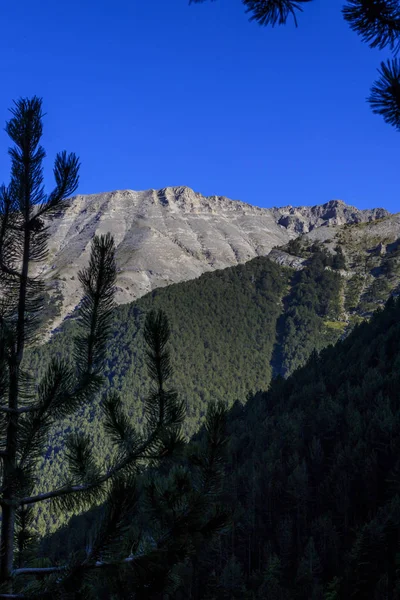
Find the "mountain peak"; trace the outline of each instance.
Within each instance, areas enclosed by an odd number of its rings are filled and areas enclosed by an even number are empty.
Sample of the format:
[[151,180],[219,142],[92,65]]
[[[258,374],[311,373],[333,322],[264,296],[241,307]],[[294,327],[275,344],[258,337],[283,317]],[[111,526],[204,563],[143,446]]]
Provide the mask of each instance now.
[[350,207],[350,205],[349,205],[342,200],[340,199],[332,199],[322,205],[328,207],[328,206],[333,207]]
[[335,199],[320,205],[297,207],[290,206],[275,210],[282,216],[277,220],[279,224],[296,234],[300,234],[307,233],[317,227],[326,226],[334,226],[364,222],[369,222],[389,216],[389,212],[382,208],[360,210],[353,206],[347,204],[342,200]]
[[72,311],[79,302],[80,290],[77,271],[87,264],[93,235],[110,232],[114,237],[118,270],[117,287],[117,303],[127,303],[159,287],[198,277],[204,272],[236,265],[256,257],[268,255],[272,248],[286,244],[292,239],[315,228],[373,220],[389,214],[382,209],[361,211],[338,200],[332,200],[322,205],[311,207],[262,208],[222,196],[204,196],[187,186],[170,186],[158,190],[152,189],[143,191],[121,190],[87,196],[80,195],[73,198],[63,215],[50,223],[49,255],[51,259],[38,267],[48,281],[50,293],[61,299],[59,320]]

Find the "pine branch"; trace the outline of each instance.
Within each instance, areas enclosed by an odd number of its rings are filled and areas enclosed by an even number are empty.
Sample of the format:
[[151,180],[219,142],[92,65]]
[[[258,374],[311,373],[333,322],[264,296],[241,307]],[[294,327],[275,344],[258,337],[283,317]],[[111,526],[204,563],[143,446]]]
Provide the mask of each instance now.
[[144,338],[147,345],[146,355],[147,357],[147,366],[150,377],[154,380],[159,390],[162,390],[164,383],[168,380],[171,375],[170,356],[167,346],[170,335],[170,330],[168,320],[165,313],[161,310],[157,311],[151,309],[146,318],[144,332]]
[[34,406],[26,406],[20,407],[16,409],[10,408],[6,406],[0,406],[0,412],[7,414],[23,414],[37,411],[38,410],[38,406],[36,405]]
[[224,450],[227,443],[226,424],[227,409],[221,401],[217,403],[211,403],[208,407],[204,428],[206,433],[205,449],[201,451],[197,454],[193,454],[190,458],[191,462],[199,468],[200,489],[205,493],[210,493],[214,494],[219,492],[219,488],[223,466]]
[[393,59],[381,64],[381,68],[378,72],[381,78],[374,82],[368,101],[374,113],[382,116],[385,122],[393,126],[400,131],[400,59]]
[[14,264],[18,256],[17,246],[20,241],[21,225],[21,217],[10,192],[9,188],[3,185],[0,188],[0,263],[3,266],[2,273],[7,265]]
[[392,51],[397,52],[400,46],[400,6],[398,0],[349,0],[342,10],[345,19],[353,30],[360,35],[363,41],[369,44],[371,48],[375,48],[384,49],[387,45]]
[[[68,495],[89,492],[107,482],[119,474],[120,472],[141,460],[159,460],[165,456],[164,448],[160,453],[149,454],[148,450],[155,440],[153,439],[158,433],[157,431],[152,438],[144,442],[139,449],[127,457],[97,479],[87,484],[76,484],[66,485],[55,490],[39,494],[18,499],[16,505],[28,505],[51,499],[61,498]],[[7,503],[4,499],[0,499],[0,505],[6,505]]]
[[55,419],[66,415],[65,405],[71,397],[72,374],[68,366],[60,360],[55,358],[51,362],[38,388],[37,401],[34,405],[18,409],[24,417],[21,421],[19,439],[18,468],[25,473],[26,483],[32,478],[39,460],[43,454],[48,432]]
[[92,443],[90,438],[88,435],[75,433],[70,435],[66,442],[66,448],[65,457],[68,463],[70,472],[76,481],[80,483],[86,482],[94,482],[99,480],[99,474],[92,451]]
[[[139,446],[130,452],[126,452],[124,458],[121,460],[108,471],[87,484],[82,484],[77,482],[63,486],[55,490],[21,498],[16,502],[19,506],[33,504],[47,500],[57,500],[59,505],[64,508],[70,509],[74,506],[73,502],[64,504],[60,502],[63,498],[74,494],[81,495],[83,499],[83,505],[91,501],[102,492],[104,484],[116,477],[122,472],[133,468],[142,461],[160,461],[178,453],[182,448],[185,443],[180,431],[166,431],[164,425],[159,425],[147,439]],[[4,499],[0,498],[0,505],[6,505],[7,503]],[[77,504],[81,504],[78,495],[75,500]]]
[[112,443],[129,452],[133,451],[136,447],[140,440],[133,427],[129,418],[123,409],[122,402],[117,392],[113,392],[106,397],[101,406],[104,416],[103,426]]
[[[102,382],[102,377],[96,372],[90,373],[91,365],[89,360],[86,366],[87,370],[81,369],[79,380],[73,386],[73,375],[68,365],[55,358],[50,364],[44,377],[38,388],[38,400],[34,405],[20,408],[6,407],[3,412],[18,415],[22,415],[26,417],[21,423],[20,439],[19,468],[24,477],[24,487],[28,487],[33,484],[33,476],[37,462],[43,454],[47,433],[55,419],[63,418],[75,411],[78,406],[93,397]],[[95,300],[96,306],[91,316],[90,324],[94,330],[103,324],[103,335],[107,333],[105,329],[110,316],[109,312],[112,304],[114,289],[112,284],[115,273],[114,248],[110,235],[94,239],[91,258],[98,276],[95,282]],[[91,485],[81,488],[82,478],[77,480],[73,485],[63,487],[63,493],[68,488],[68,494],[79,488],[81,498],[80,503],[85,498],[87,503],[92,500],[97,490],[105,480],[98,482],[94,482],[98,474],[93,471],[90,480]],[[50,494],[51,498],[58,498],[59,494]],[[97,359],[97,370],[101,366]],[[92,346],[96,348],[97,339]],[[71,507],[71,499],[67,502]]]
[[91,254],[88,267],[79,272],[78,277],[84,291],[84,295],[79,311],[80,324],[83,329],[83,333],[75,339],[75,357],[81,373],[91,373],[93,369],[98,369],[105,356],[107,341],[111,332],[111,317],[114,306],[115,283],[116,279],[115,248],[112,236],[108,234],[95,237],[92,243]]
[[[302,5],[313,0],[242,0],[242,1],[246,8],[246,12],[251,14],[250,21],[255,21],[263,26],[270,25],[273,27],[276,25],[284,25],[290,16],[292,17],[297,28],[297,24],[296,11],[302,11]],[[207,0],[189,0],[189,4],[196,3],[202,3]]]
[[3,274],[9,275],[19,280],[21,279],[21,273],[15,269],[12,268],[6,264],[2,262],[1,261],[0,266],[1,270]]
[[43,202],[45,197],[43,187],[43,175],[42,162],[45,156],[44,149],[39,145],[43,130],[42,121],[43,117],[42,108],[42,100],[36,97],[30,99],[20,99],[14,103],[14,108],[10,110],[12,117],[6,126],[6,131],[15,146],[9,150],[12,162],[10,192],[24,218],[25,223],[29,221],[30,213],[32,206]]
[[[129,555],[111,558],[113,546],[118,550],[123,533],[130,522],[138,500],[138,496],[135,482],[114,477],[110,495],[86,559],[74,565],[58,565],[51,567],[38,568],[34,567],[15,569],[12,576],[27,575],[44,577],[66,573],[65,578],[58,579],[58,585],[64,586],[73,581],[82,581],[85,572],[108,570],[117,577],[120,568],[131,567],[135,581],[135,588],[149,591],[155,582],[150,583],[146,571],[150,568],[153,575],[157,572],[159,581],[166,576],[174,564],[185,556],[194,539],[200,538],[208,539],[225,530],[230,519],[225,509],[214,505],[214,498],[220,489],[215,480],[218,474],[221,478],[220,457],[226,440],[225,429],[226,409],[220,404],[210,407],[206,420],[207,441],[200,468],[206,471],[198,488],[194,487],[189,472],[181,467],[175,468],[171,473],[165,486],[152,482],[148,487],[151,509],[158,522],[163,523],[166,529],[157,542],[156,546],[145,552],[131,549]],[[117,425],[116,429],[124,435],[124,420],[118,419],[112,423]],[[117,415],[120,405],[114,398],[111,403],[113,416]],[[141,450],[148,446],[148,439]],[[48,591],[45,584],[43,590]]]
[[16,522],[17,526],[16,533],[16,542],[17,552],[15,562],[18,567],[21,567],[24,560],[29,558],[29,550],[32,550],[35,542],[37,538],[33,531],[34,515],[32,507],[21,507],[16,512]]
[[139,493],[136,480],[133,476],[125,480],[121,478],[115,479],[109,494],[99,522],[96,528],[96,534],[91,544],[90,551],[82,566],[87,566],[95,562],[102,562],[109,560],[110,552],[115,549],[120,550],[122,536],[126,533],[128,528],[131,524],[132,517],[137,507],[139,497]]
[[76,191],[79,183],[79,173],[80,165],[79,160],[74,153],[67,154],[65,150],[61,153],[57,154],[53,171],[56,183],[56,187],[50,195],[46,202],[38,208],[31,220],[31,224],[38,220],[41,216],[52,217],[61,210],[65,208],[67,204],[66,199]]
[[[43,575],[47,576],[56,573],[62,573],[68,571],[70,567],[67,565],[59,565],[61,566],[45,567],[27,567],[15,569],[12,576],[31,575],[39,576]],[[136,557],[131,556],[115,561],[97,561],[94,563],[83,563],[75,567],[80,570],[85,570],[111,568],[121,565],[131,564],[135,561]],[[14,596],[4,595],[0,594],[0,598],[8,598]],[[26,597],[24,596],[15,596],[18,597]]]
[[172,373],[168,343],[170,335],[170,330],[167,315],[161,310],[157,311],[151,310],[146,317],[144,332],[144,338],[147,345],[146,354],[146,362],[149,375],[153,382],[152,388],[145,402],[145,413],[149,431],[181,425],[184,418],[185,410],[184,403],[179,401],[176,392],[166,389],[166,384]]
[[246,12],[251,14],[250,21],[254,21],[263,26],[271,25],[273,27],[276,25],[285,25],[290,17],[292,17],[297,28],[297,24],[296,11],[302,12],[304,4],[313,0],[242,0],[242,1],[246,8]]

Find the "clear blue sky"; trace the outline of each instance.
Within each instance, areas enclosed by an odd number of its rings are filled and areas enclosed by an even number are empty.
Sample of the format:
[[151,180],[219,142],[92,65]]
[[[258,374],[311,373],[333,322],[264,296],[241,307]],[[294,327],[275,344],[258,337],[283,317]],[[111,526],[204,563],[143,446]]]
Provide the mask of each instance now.
[[[299,27],[262,28],[248,20],[240,0],[223,0],[188,6],[188,0],[37,0],[6,0],[1,3],[0,70],[0,123],[5,123],[12,99],[35,94],[43,97],[46,114],[44,143],[47,151],[46,173],[48,177],[56,150],[75,150],[82,162],[80,193],[91,193],[128,188],[137,190],[185,184],[206,195],[223,195],[262,206],[319,204],[336,197],[361,208],[380,206],[399,212],[400,134],[372,113],[365,100],[385,53],[370,50],[342,21],[340,0],[314,0],[299,18]],[[0,180],[8,181],[7,135],[0,131]]]

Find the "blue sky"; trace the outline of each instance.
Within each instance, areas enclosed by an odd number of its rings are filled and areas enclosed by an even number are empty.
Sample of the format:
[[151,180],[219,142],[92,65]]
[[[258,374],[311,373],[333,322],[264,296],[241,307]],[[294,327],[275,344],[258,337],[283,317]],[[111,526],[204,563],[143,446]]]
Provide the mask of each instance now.
[[[206,195],[224,195],[260,206],[320,204],[336,197],[361,208],[380,206],[399,212],[398,187],[400,135],[371,112],[365,100],[385,53],[371,50],[343,23],[340,0],[313,0],[300,17],[298,30],[292,25],[270,29],[249,22],[240,0],[223,0],[188,6],[188,0],[38,0],[3,0],[0,9],[2,32],[0,39],[0,124],[6,121],[12,99],[35,94],[44,98],[45,120],[46,180],[50,180],[52,158],[59,149],[75,150],[82,162],[79,193],[91,193],[128,188],[137,190],[185,184]],[[8,180],[7,135],[0,131],[0,180]]]

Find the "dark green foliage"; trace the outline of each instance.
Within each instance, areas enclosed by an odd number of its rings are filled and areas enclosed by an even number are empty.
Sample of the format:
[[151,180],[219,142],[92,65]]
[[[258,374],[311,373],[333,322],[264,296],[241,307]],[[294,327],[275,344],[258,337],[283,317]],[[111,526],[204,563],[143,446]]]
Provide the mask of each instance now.
[[336,252],[332,260],[332,268],[335,270],[346,269],[346,260],[341,246],[336,246],[335,250]]
[[78,275],[84,294],[79,309],[79,319],[82,326],[83,333],[75,338],[75,359],[80,371],[87,369],[91,372],[101,367],[105,356],[106,345],[111,332],[111,313],[114,306],[114,287],[116,279],[115,248],[113,239],[109,233],[101,238],[94,237],[89,265],[80,271]]
[[[214,543],[217,538],[227,531],[230,520],[229,510],[219,502],[221,490],[227,440],[226,433],[226,408],[221,404],[210,404],[204,426],[204,434],[198,442],[192,446],[184,459],[167,472],[164,467],[157,471],[153,469],[128,480],[115,479],[107,503],[86,516],[72,519],[67,529],[60,531],[51,538],[43,540],[41,552],[45,557],[51,555],[53,562],[64,562],[83,545],[88,548],[84,562],[74,568],[65,577],[64,585],[80,576],[88,598],[150,598],[155,600],[173,596],[182,583],[181,572],[184,564],[196,563],[198,553]],[[106,567],[105,576],[97,566],[99,562]],[[123,562],[118,569],[118,560]],[[133,512],[137,518],[132,521]]]
[[291,254],[295,256],[303,256],[303,246],[301,241],[299,237],[296,237],[288,242],[287,247],[287,251]]
[[[115,392],[105,397],[103,404],[104,427],[119,449],[103,475],[94,458],[90,436],[73,432],[67,440],[64,452],[70,479],[53,492],[26,498],[22,501],[22,508],[49,497],[65,512],[96,504],[105,497],[106,502],[95,516],[94,524],[67,555],[61,550],[50,552],[50,566],[39,565],[30,558],[30,567],[21,566],[13,573],[20,576],[15,585],[31,598],[75,598],[78,590],[87,598],[109,597],[146,598],[161,598],[169,590],[175,589],[178,579],[173,570],[191,555],[199,544],[203,547],[226,529],[228,522],[228,512],[217,502],[221,489],[223,473],[223,453],[226,443],[225,425],[226,411],[222,404],[209,406],[205,423],[205,438],[168,473],[165,460],[184,452],[184,442],[180,432],[184,411],[174,391],[167,388],[166,383],[172,372],[168,352],[169,328],[165,313],[152,311],[147,315],[144,328],[147,351],[147,365],[153,386],[147,399],[145,435],[138,433],[126,417],[120,399]],[[18,535],[21,558],[28,538],[23,527],[29,517],[28,513],[20,512],[21,531]],[[143,465],[150,462],[153,468],[144,479],[141,474]],[[33,584],[23,580],[30,574],[40,576]],[[160,474],[153,470],[162,461],[163,468]],[[144,529],[142,517],[146,516]],[[48,549],[43,557],[49,557]]]
[[[139,485],[147,499],[142,512],[142,532],[160,531],[170,554],[178,557],[182,529],[171,527],[172,514],[180,514],[186,524],[186,515],[191,515],[196,531],[190,542],[191,550],[165,578],[155,553],[153,568],[158,580],[137,577],[135,586],[144,580],[158,599],[158,581],[163,581],[165,600],[219,600],[232,598],[286,600],[331,600],[399,598],[400,514],[400,301],[391,299],[384,310],[376,313],[370,322],[358,326],[348,338],[310,357],[309,362],[286,380],[279,377],[273,381],[270,391],[252,396],[244,406],[237,402],[231,409],[226,426],[222,407],[212,407],[205,427],[188,447],[190,469],[180,464],[168,474],[153,472]],[[207,489],[231,509],[231,526],[226,535],[215,538],[215,531],[226,532],[227,516],[215,502],[208,510],[198,492]],[[71,524],[69,533],[73,538],[91,516]],[[225,447],[228,460],[222,491],[220,472],[224,465],[221,452]],[[45,542],[45,547],[66,535],[61,532]],[[140,597],[146,597],[145,587],[138,587]],[[66,551],[59,542],[54,554]],[[98,593],[110,585],[103,581]],[[206,522],[199,520],[206,513]],[[210,526],[214,535],[207,534]]]
[[[190,435],[201,425],[209,403],[212,398],[231,404],[238,398],[245,398],[250,390],[267,388],[272,374],[270,363],[276,336],[276,323],[282,309],[281,301],[284,294],[289,293],[290,270],[283,269],[265,258],[259,258],[244,265],[204,275],[198,279],[156,290],[132,304],[118,307],[113,311],[112,336],[108,344],[105,372],[110,388],[121,391],[130,416],[135,411],[137,421],[142,422],[144,399],[150,391],[150,380],[146,363],[144,328],[145,315],[153,309],[163,308],[168,315],[169,326],[171,330],[170,358],[175,370],[169,382],[187,403],[188,413],[185,425],[186,430]],[[64,330],[53,337],[51,343],[32,352],[30,356],[32,372],[41,375],[50,357],[56,356],[69,361],[76,329],[76,321],[66,322]],[[90,420],[89,413],[82,415],[82,421]]]
[[340,316],[340,295],[342,283],[339,275],[326,267],[331,265],[336,259],[325,254],[317,247],[308,262],[308,268],[297,273],[294,278],[291,294],[286,298],[286,309],[281,319],[282,332],[281,337],[280,360],[281,364],[276,366],[276,372],[284,375],[291,373],[305,362],[314,349],[321,349],[338,338],[337,330],[330,331],[325,325],[325,321],[333,321]]
[[[400,545],[399,457],[400,453],[400,301],[390,300],[385,310],[375,314],[370,323],[361,325],[346,339],[310,358],[306,366],[298,370],[286,381],[280,378],[274,381],[269,392],[256,394],[244,407],[233,407],[228,423],[229,439],[229,473],[225,487],[226,501],[235,507],[234,535],[228,536],[209,558],[218,567],[213,577],[222,582],[228,570],[244,586],[249,597],[300,600],[318,599],[331,600],[397,598],[400,586],[398,564]],[[202,588],[215,585],[206,569],[199,568]],[[220,594],[210,597],[225,598],[222,589]],[[205,592],[198,598],[208,598]]]
[[[341,287],[341,277],[333,271],[324,269],[329,257],[317,251],[312,254],[310,265],[302,272],[296,274],[264,258],[258,258],[243,265],[204,275],[198,279],[156,290],[132,304],[118,307],[113,311],[112,336],[107,346],[104,373],[107,379],[104,389],[121,394],[125,408],[124,417],[116,405],[114,416],[110,414],[110,406],[99,398],[82,408],[78,419],[67,417],[59,428],[52,430],[40,479],[56,483],[66,475],[60,452],[65,431],[89,433],[99,461],[109,459],[115,451],[114,440],[111,445],[99,423],[103,419],[102,406],[107,409],[107,422],[115,419],[125,443],[137,444],[137,434],[132,434],[132,426],[138,424],[141,431],[145,426],[144,409],[152,393],[146,362],[144,331],[145,315],[153,309],[163,308],[168,314],[171,332],[170,357],[175,370],[167,382],[185,402],[187,414],[183,430],[190,436],[201,426],[210,400],[220,400],[230,407],[236,400],[244,401],[251,390],[267,389],[273,372],[288,374],[305,361],[315,347],[319,349],[339,337],[341,330],[329,329],[325,324],[327,319],[335,320],[339,315],[338,298]],[[63,331],[53,336],[51,343],[30,353],[32,371],[40,376],[49,360],[55,356],[64,361],[70,361],[77,324],[75,320],[68,320]],[[38,516],[38,529],[43,533],[54,527],[47,514],[42,510]]]
[[103,412],[103,420],[102,424],[106,433],[114,445],[120,446],[123,448],[131,448],[138,445],[138,440],[136,440],[135,430],[131,421],[125,411],[120,396],[115,392],[111,392],[104,400],[101,407]]

